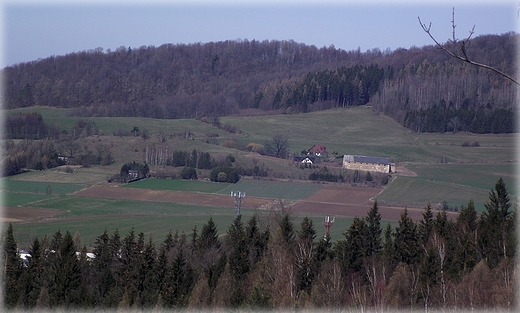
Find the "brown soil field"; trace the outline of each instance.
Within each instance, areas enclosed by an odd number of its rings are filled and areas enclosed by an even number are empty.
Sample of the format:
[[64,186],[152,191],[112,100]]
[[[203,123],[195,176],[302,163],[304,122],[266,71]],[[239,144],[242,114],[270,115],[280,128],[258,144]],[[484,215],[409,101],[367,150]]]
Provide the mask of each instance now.
[[[305,199],[289,203],[289,211],[298,214],[302,214],[344,217],[365,217],[372,205],[371,199],[383,190],[382,188],[372,188],[354,187],[347,185],[335,185],[331,184]],[[227,195],[221,195],[204,193],[163,190],[153,190],[129,188],[123,188],[110,184],[104,184],[95,186],[76,192],[74,195],[79,197],[162,202],[217,207],[234,207],[234,199]],[[33,221],[37,219],[47,219],[63,211],[55,210],[20,207],[3,207],[1,222],[16,222]],[[268,208],[279,200],[270,198],[252,197],[245,197],[242,203],[242,208],[253,209]],[[380,206],[379,210],[383,220],[398,221],[404,209],[403,207]],[[409,214],[412,219],[417,221],[422,219],[423,208],[408,208]],[[449,217],[454,218],[456,213],[448,212]]]
[[20,207],[16,207],[2,206],[2,215],[0,219],[0,222],[16,222],[31,221],[37,219],[41,219],[51,217],[55,215],[63,213],[63,211],[57,210],[42,209],[34,208]]
[[[183,204],[188,204],[204,206],[223,207],[234,207],[234,199],[227,195],[221,195],[204,193],[190,192],[185,192],[166,190],[154,190],[131,188],[121,188],[116,186],[104,185],[99,185],[86,189],[82,190],[74,194],[75,196],[97,198],[144,201],[165,202]],[[243,199],[242,208],[254,209],[259,208],[273,201],[273,199],[254,197],[247,197]]]
[[[365,217],[373,204],[370,200],[382,191],[382,188],[373,188],[353,187],[346,185],[329,185],[307,198],[298,202],[291,206],[291,211],[301,213],[311,213],[334,216],[351,217]],[[397,207],[383,206],[379,205],[379,211],[383,220],[398,221],[404,209],[403,207]],[[409,214],[412,219],[417,220],[422,219],[423,209],[412,208],[408,208]]]

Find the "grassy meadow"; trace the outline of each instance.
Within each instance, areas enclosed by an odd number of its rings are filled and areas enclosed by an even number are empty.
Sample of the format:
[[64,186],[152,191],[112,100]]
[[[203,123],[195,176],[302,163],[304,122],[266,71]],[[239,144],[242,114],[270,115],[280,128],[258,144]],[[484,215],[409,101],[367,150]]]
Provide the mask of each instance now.
[[[93,149],[99,144],[109,146],[116,161],[112,165],[84,168],[77,166],[61,167],[43,171],[32,171],[2,179],[2,204],[13,207],[20,206],[62,210],[63,214],[48,222],[34,221],[15,224],[15,234],[20,241],[28,242],[32,236],[49,236],[58,230],[79,233],[87,246],[106,229],[110,234],[117,228],[122,235],[132,228],[161,241],[170,229],[190,233],[195,225],[199,230],[211,215],[223,234],[234,219],[234,208],[213,208],[146,202],[146,203],[74,197],[74,191],[87,187],[105,183],[110,176],[118,173],[122,164],[133,161],[143,162],[147,146],[159,146],[188,151],[195,149],[210,153],[213,158],[222,158],[230,154],[235,156],[237,163],[243,166],[259,165],[269,169],[270,180],[257,180],[243,179],[236,184],[216,184],[204,181],[190,182],[148,179],[124,187],[228,194],[233,190],[245,191],[248,196],[279,198],[290,200],[305,198],[321,188],[319,184],[296,181],[307,179],[309,171],[301,170],[290,161],[262,156],[243,150],[250,143],[266,144],[276,134],[287,136],[291,153],[297,154],[315,144],[325,145],[329,153],[365,155],[387,157],[397,164],[398,174],[392,174],[391,184],[375,198],[381,202],[418,207],[445,201],[451,206],[466,205],[471,198],[482,212],[490,191],[499,177],[503,178],[513,199],[518,196],[517,185],[515,134],[481,135],[462,133],[429,134],[410,132],[387,116],[374,114],[368,106],[308,113],[259,116],[230,116],[220,118],[221,123],[234,126],[239,132],[231,133],[197,120],[163,120],[140,118],[88,118],[96,123],[100,133],[97,137],[79,138],[81,145]],[[39,112],[47,122],[56,124],[60,129],[70,131],[80,117],[69,117],[70,110],[37,107],[13,110],[6,112]],[[149,133],[148,139],[137,136],[112,136],[118,130],[130,131],[135,125]],[[340,239],[351,221],[344,219],[332,228],[332,238]],[[322,231],[321,217],[315,216],[315,227],[319,235]],[[340,159],[333,163],[322,163],[317,166],[339,167]],[[463,147],[464,142],[479,142],[478,147]],[[151,166],[151,170],[172,169],[164,166]],[[159,142],[159,133],[166,134],[166,142]],[[244,221],[254,212],[244,210]],[[416,176],[402,176],[406,171],[400,169],[411,171]],[[303,216],[295,216],[296,229]],[[188,140],[182,135],[185,131],[193,134]],[[50,184],[53,195],[45,194]],[[273,178],[285,178],[282,182]]]

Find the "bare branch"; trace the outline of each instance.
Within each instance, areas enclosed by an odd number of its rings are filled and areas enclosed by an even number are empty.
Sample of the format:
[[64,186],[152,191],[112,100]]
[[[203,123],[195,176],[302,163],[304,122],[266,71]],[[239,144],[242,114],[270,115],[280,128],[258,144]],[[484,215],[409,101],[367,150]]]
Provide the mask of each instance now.
[[454,8],[452,14],[452,39],[448,39],[448,43],[452,42],[455,46],[456,51],[451,51],[447,46],[442,44],[435,39],[431,32],[431,21],[427,27],[421,20],[419,16],[418,18],[419,22],[422,28],[429,36],[433,40],[437,47],[438,47],[447,53],[451,56],[462,61],[478,67],[488,69],[508,79],[519,86],[520,84],[516,79],[505,73],[499,70],[494,67],[471,60],[468,55],[466,49],[466,45],[469,41],[474,33],[475,25],[471,30],[468,36],[460,42],[460,46],[457,48],[458,41],[455,30],[456,28],[454,15]]

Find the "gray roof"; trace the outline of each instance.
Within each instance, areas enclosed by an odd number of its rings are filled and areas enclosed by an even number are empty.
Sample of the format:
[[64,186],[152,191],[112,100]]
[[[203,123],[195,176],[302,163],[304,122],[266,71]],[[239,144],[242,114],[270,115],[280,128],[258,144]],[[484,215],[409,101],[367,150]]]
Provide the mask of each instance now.
[[378,157],[367,156],[349,155],[345,155],[344,157],[345,161],[352,162],[365,163],[378,164],[382,164],[386,165],[391,163],[390,162],[388,158]]

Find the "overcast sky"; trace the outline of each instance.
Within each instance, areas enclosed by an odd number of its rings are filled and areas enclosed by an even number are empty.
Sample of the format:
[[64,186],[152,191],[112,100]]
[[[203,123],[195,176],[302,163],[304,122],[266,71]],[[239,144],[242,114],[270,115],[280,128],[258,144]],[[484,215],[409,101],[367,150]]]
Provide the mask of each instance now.
[[82,1],[78,0],[60,1],[3,0],[2,5],[3,24],[2,67],[57,55],[98,48],[114,50],[121,46],[136,48],[149,45],[158,46],[167,43],[191,43],[241,39],[254,40],[290,40],[320,47],[333,45],[344,50],[392,49],[429,45],[433,43],[420,27],[417,16],[425,23],[432,23],[432,33],[444,43],[451,35],[452,8],[455,7],[455,19],[458,38],[466,37],[475,24],[475,36],[483,34],[500,34],[517,30],[519,1],[491,0],[483,1],[479,0],[427,1],[422,4],[413,4],[420,1],[358,0],[330,1],[297,0],[231,1],[205,0],[187,1],[130,1],[108,0]]

